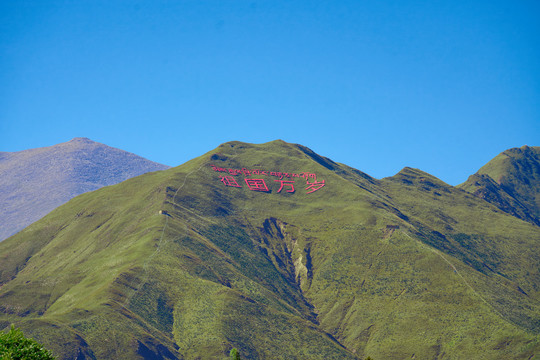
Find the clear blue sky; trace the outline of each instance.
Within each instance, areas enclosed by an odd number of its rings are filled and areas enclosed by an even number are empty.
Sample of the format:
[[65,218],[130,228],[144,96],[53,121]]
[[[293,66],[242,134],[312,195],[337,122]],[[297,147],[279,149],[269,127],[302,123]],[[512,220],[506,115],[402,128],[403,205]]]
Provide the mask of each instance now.
[[0,0],[0,151],[16,151],[55,144],[83,136],[173,167],[231,140],[259,143],[279,139],[305,145],[322,154],[379,178],[392,175],[405,166],[418,167],[455,186],[504,149],[526,145],[540,146],[540,1],[530,1],[363,1],[227,0],[127,1],[50,1]]

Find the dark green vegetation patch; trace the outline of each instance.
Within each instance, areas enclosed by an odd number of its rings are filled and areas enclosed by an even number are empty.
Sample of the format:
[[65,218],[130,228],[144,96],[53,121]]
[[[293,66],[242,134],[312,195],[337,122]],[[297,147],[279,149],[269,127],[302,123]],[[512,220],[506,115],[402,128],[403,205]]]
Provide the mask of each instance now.
[[32,339],[26,338],[20,329],[16,329],[12,325],[10,329],[7,333],[0,332],[0,359],[11,360],[55,360],[51,353],[40,344]]

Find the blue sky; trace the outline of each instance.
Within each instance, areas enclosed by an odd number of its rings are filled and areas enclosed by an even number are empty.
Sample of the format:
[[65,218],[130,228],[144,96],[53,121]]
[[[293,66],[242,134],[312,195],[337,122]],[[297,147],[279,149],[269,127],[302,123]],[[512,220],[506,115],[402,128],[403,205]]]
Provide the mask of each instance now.
[[0,1],[0,151],[14,151],[57,144],[81,136],[141,155],[151,160],[175,166],[231,140],[259,143],[279,139],[305,145],[317,152],[379,178],[393,175],[406,165],[422,169],[453,185],[461,182],[504,149],[540,143],[540,1],[281,1],[206,0],[186,1],[84,1]]

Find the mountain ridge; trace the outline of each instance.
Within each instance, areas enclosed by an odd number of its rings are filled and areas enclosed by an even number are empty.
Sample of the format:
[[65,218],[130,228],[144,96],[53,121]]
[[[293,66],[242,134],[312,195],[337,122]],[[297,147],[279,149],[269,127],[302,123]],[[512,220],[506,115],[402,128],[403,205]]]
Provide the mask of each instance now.
[[[495,359],[503,357],[530,359],[540,351],[540,290],[538,228],[501,211],[491,204],[419,170],[407,167],[393,177],[379,180],[291,144],[275,142],[257,145],[230,141],[178,167],[144,175],[75,198],[0,245],[0,328],[14,322],[38,337],[64,360],[81,353],[90,358],[225,358],[231,347],[237,347],[244,359],[283,358],[336,359],[448,358]],[[61,335],[64,345],[52,341]]]
[[525,221],[527,221],[540,227],[540,147],[532,147],[525,145],[521,147],[505,150],[482,167],[465,182],[457,186],[493,204],[502,210]]

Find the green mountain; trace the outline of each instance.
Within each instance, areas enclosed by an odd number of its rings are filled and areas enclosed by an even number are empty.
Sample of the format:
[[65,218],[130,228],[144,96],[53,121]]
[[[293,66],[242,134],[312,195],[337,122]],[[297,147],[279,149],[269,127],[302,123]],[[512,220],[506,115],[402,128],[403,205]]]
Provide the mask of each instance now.
[[514,148],[504,151],[484,166],[464,183],[457,186],[493,204],[502,210],[512,215],[540,226],[540,147],[524,146],[520,148]]
[[176,168],[140,176],[75,198],[16,235],[0,243],[0,330],[13,323],[64,359],[226,359],[231,348],[237,348],[243,359],[406,359],[540,359],[540,234],[537,226],[514,217],[485,201],[419,170],[406,168],[393,177],[377,180],[364,173],[321,156],[303,146],[277,141],[259,145],[231,142]]

